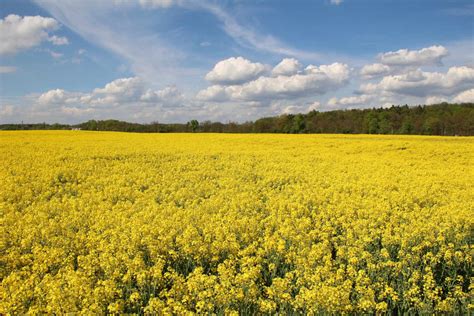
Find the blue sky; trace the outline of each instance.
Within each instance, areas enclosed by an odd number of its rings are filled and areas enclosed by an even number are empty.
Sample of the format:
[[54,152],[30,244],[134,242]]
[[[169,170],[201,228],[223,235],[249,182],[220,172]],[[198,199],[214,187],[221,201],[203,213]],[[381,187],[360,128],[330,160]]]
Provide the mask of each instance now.
[[60,122],[75,123],[90,119],[114,118],[140,122],[184,122],[190,119],[232,121],[254,120],[262,116],[337,109],[388,106],[392,104],[417,104],[443,102],[474,102],[474,4],[470,1],[405,1],[371,0],[271,1],[123,0],[98,1],[58,0],[1,0],[0,5],[0,94],[0,123],[15,122]]

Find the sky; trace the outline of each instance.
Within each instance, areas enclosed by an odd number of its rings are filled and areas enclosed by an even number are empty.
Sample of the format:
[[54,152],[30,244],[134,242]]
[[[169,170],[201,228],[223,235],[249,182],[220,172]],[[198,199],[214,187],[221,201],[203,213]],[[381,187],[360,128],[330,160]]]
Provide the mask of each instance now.
[[457,102],[474,102],[474,5],[473,1],[437,0],[267,0],[198,0],[0,0],[0,123],[77,123],[93,119],[118,119],[133,122],[186,122],[192,119],[228,122],[245,122],[266,116],[346,109]]

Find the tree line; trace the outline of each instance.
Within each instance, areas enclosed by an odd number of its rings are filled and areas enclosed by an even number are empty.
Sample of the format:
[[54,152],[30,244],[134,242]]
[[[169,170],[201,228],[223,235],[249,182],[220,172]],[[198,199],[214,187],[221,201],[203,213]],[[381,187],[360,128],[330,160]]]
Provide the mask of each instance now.
[[287,114],[271,117],[266,117],[243,123],[229,122],[225,123],[208,121],[200,122],[193,120],[186,123],[167,124],[155,122],[146,124],[132,123],[116,120],[90,120],[86,122],[74,125],[60,124],[6,124],[0,125],[0,129],[7,130],[61,130],[77,128],[83,130],[158,133],[181,132],[247,133],[333,133],[356,134],[401,134],[467,136],[474,135],[474,103],[452,104],[443,103],[434,105],[422,105],[411,107],[407,105],[382,108],[342,110],[329,111],[325,112],[314,111],[304,114]]

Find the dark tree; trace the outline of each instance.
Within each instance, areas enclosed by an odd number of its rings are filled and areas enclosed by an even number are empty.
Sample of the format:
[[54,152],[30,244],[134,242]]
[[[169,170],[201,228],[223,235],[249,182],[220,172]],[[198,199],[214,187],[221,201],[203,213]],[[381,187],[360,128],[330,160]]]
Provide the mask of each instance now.
[[104,131],[143,132],[149,133],[184,132],[248,133],[341,133],[358,134],[362,133],[371,134],[408,134],[441,135],[452,136],[456,135],[465,136],[474,136],[474,103],[454,104],[442,103],[436,105],[411,107],[407,105],[384,108],[341,110],[324,112],[312,111],[306,114],[285,114],[273,117],[266,117],[258,119],[254,122],[237,123],[233,122],[224,123],[207,121],[200,123],[196,120],[192,120],[185,124],[165,124],[154,122],[147,124],[132,123],[116,120],[91,120],[77,125],[53,124],[40,123],[36,124],[6,124],[0,125],[0,130],[62,130],[76,128],[85,130]]

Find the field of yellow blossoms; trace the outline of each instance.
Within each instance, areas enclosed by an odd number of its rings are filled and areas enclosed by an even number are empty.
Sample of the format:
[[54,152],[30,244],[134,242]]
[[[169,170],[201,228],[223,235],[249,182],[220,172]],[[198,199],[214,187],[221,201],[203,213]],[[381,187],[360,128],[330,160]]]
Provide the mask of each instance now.
[[290,135],[172,134],[133,134],[83,131],[21,132],[0,132],[0,212],[1,216],[0,247],[0,314],[82,314],[131,313],[151,315],[182,314],[252,315],[257,314],[326,314],[447,313],[467,314],[473,311],[474,277],[472,272],[474,231],[474,138],[398,136]]

